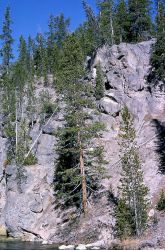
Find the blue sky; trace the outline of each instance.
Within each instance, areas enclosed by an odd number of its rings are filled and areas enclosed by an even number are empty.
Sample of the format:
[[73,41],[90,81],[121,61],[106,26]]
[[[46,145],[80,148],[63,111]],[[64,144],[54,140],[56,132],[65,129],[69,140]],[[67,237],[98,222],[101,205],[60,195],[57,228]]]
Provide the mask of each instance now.
[[[35,36],[37,32],[45,32],[47,29],[47,24],[50,14],[57,15],[63,12],[66,17],[71,17],[71,26],[70,28],[72,32],[85,18],[85,15],[82,6],[82,0],[0,0],[0,30],[2,30],[2,25],[5,8],[10,5],[11,9],[11,12],[13,23],[12,27],[13,31],[13,36],[15,40],[14,51],[16,54],[16,46],[18,43],[18,39],[22,33],[25,38],[27,38],[29,34],[33,37]],[[95,0],[88,0],[88,2],[95,10]]]

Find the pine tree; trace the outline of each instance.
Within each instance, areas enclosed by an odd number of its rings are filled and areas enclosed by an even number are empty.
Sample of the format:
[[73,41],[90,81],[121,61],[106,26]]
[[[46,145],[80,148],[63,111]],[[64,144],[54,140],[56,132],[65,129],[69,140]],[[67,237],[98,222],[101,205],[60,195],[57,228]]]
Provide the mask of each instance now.
[[55,41],[58,47],[61,48],[63,42],[66,38],[69,32],[68,30],[70,23],[70,19],[65,19],[64,15],[63,13],[58,16],[54,18],[55,34]]
[[103,43],[101,34],[99,26],[98,18],[95,15],[91,7],[87,4],[85,0],[83,0],[83,6],[86,14],[87,20],[87,21],[84,26],[84,27],[86,30],[86,34],[88,37],[88,43],[92,45],[91,48],[92,51],[95,50]]
[[66,38],[69,32],[68,30],[69,28],[70,23],[70,19],[65,19],[64,15],[63,13],[58,16],[54,17],[53,15],[50,15],[48,25],[49,31],[47,33],[47,44],[48,48],[52,49],[52,51],[54,46],[56,43],[58,47],[61,48],[63,42]]
[[131,212],[131,210],[126,203],[125,200],[120,199],[118,202],[116,211],[115,212],[116,222],[116,226],[117,236],[122,239],[125,239],[133,234],[133,218]]
[[[143,182],[143,173],[141,169],[141,164],[137,147],[135,141],[135,130],[133,126],[133,121],[129,112],[125,106],[122,113],[123,125],[121,128],[121,140],[122,138],[121,147],[121,156],[122,172],[120,192],[122,201],[125,203],[123,212],[123,216],[125,216],[125,208],[128,208],[131,213],[131,218],[133,219],[133,223],[128,219],[127,223],[132,230],[132,232],[138,236],[140,236],[143,232],[146,227],[147,219],[147,209],[148,203],[146,197],[148,190]],[[117,223],[119,226],[122,222],[120,220],[121,214],[117,219]],[[121,213],[121,209],[119,206],[116,210]],[[124,230],[122,235],[126,236]],[[121,231],[120,234],[121,236]]]
[[59,140],[57,150],[59,155],[58,162],[56,166],[55,177],[55,191],[60,198],[64,200],[64,204],[69,204],[81,206],[85,215],[87,212],[87,200],[93,189],[96,190],[99,184],[99,180],[104,174],[102,146],[95,145],[93,139],[96,135],[99,136],[100,131],[104,126],[98,122],[92,122],[91,116],[88,111],[87,108],[91,107],[92,102],[89,97],[88,86],[83,81],[84,72],[83,61],[83,55],[81,47],[74,34],[67,38],[63,47],[63,57],[60,65],[61,69],[61,73],[58,77],[63,85],[62,87],[63,99],[66,105],[64,110],[65,114],[65,126],[59,130],[58,136]]
[[119,43],[128,41],[128,28],[129,24],[128,15],[127,5],[125,1],[126,0],[120,0],[116,8],[115,13],[114,21],[115,31],[115,39],[116,43]]
[[4,132],[6,136],[7,140],[7,149],[6,147],[7,155],[7,160],[10,164],[13,159],[14,159],[15,155],[15,149],[16,141],[15,130],[16,110],[16,104],[15,87],[11,78],[10,75],[5,75],[3,78],[1,93],[2,95],[2,113],[4,118],[3,120],[4,128]]
[[100,28],[104,42],[104,43],[108,43],[108,44],[112,45],[115,43],[114,24],[114,1],[112,0],[98,0],[98,6],[100,13],[99,21],[100,27]]
[[162,0],[158,0],[157,3],[157,39],[156,43],[153,48],[153,51],[151,59],[152,70],[149,75],[149,77],[148,79],[151,84],[156,85],[160,82],[158,81],[162,81],[163,83],[161,87],[164,91],[165,89],[165,46],[165,2]]
[[47,49],[48,65],[49,73],[54,73],[55,69],[56,70],[58,62],[59,51],[62,47],[62,44],[66,38],[69,32],[68,30],[69,28],[70,23],[70,19],[66,19],[63,14],[58,15],[60,16],[55,17],[52,15],[50,16],[48,24],[47,41]]
[[1,51],[2,59],[2,64],[6,73],[10,72],[9,71],[11,59],[13,58],[12,47],[13,42],[11,26],[12,22],[10,14],[10,9],[11,8],[7,7],[5,13],[5,19],[3,23],[3,32],[0,37],[0,38],[2,41],[2,47]]
[[96,81],[95,94],[96,100],[100,100],[104,95],[104,87],[103,76],[101,66],[99,63],[96,68],[97,75],[96,76]]
[[46,51],[45,40],[42,34],[40,33],[38,33],[36,37],[36,44],[34,58],[34,62],[36,70],[36,72],[37,76],[41,77],[45,77],[44,78],[45,81],[47,77],[47,71],[48,63],[47,65],[48,61],[46,60],[48,60]]
[[75,32],[75,34],[77,38],[78,39],[82,49],[84,56],[85,57],[86,57],[92,54],[94,47],[93,33],[91,33],[91,29],[89,28],[89,24],[86,22],[85,22],[77,28]]
[[21,65],[24,69],[25,72],[28,73],[28,58],[29,60],[28,55],[27,45],[25,40],[21,34],[20,38],[19,49],[18,48],[19,52],[18,60]]
[[130,32],[129,36],[130,42],[132,42],[143,41],[143,40],[148,38],[151,34],[152,27],[151,14],[150,16],[151,5],[151,1],[149,0],[128,0],[128,8],[129,28]]
[[157,209],[160,211],[165,210],[165,194],[163,190],[162,189],[160,196],[157,206]]
[[30,35],[28,38],[27,48],[28,60],[28,66],[29,78],[33,80],[34,76],[34,59],[35,47],[35,43],[33,39],[32,39]]
[[47,49],[48,63],[49,73],[52,73],[54,65],[54,57],[57,55],[54,55],[55,38],[54,23],[54,17],[52,14],[49,18],[48,26],[49,30],[47,34]]

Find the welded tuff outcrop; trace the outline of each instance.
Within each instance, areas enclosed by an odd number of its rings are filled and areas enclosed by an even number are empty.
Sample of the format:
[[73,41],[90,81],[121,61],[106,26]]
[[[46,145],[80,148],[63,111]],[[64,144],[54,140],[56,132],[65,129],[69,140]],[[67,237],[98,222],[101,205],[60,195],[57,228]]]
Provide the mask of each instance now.
[[[114,239],[114,231],[115,219],[112,212],[114,204],[112,200],[108,198],[107,191],[111,188],[115,196],[117,196],[121,170],[119,158],[119,136],[121,116],[120,115],[121,109],[126,105],[134,118],[134,122],[137,133],[137,144],[139,148],[145,182],[149,189],[149,197],[151,204],[151,209],[149,212],[149,217],[157,217],[157,224],[154,233],[150,232],[148,237],[156,242],[161,240],[165,234],[165,222],[155,208],[156,203],[161,190],[165,183],[164,175],[159,172],[158,158],[159,156],[156,151],[157,129],[154,121],[158,121],[163,127],[165,124],[165,101],[164,94],[157,89],[150,87],[147,82],[147,75],[150,69],[150,62],[151,50],[154,40],[134,44],[126,44],[124,43],[110,47],[104,46],[98,50],[90,69],[88,80],[94,84],[97,72],[96,67],[100,62],[104,77],[104,88],[105,90],[104,97],[97,103],[101,111],[100,119],[106,124],[106,129],[103,133],[103,137],[101,142],[105,149],[105,157],[109,163],[106,166],[111,178],[102,182],[102,188],[94,201],[92,199],[89,209],[89,216],[85,219],[80,216],[78,225],[70,222],[78,215],[74,208],[63,211],[57,206],[52,184],[54,175],[54,161],[58,158],[54,149],[56,142],[56,137],[52,131],[56,130],[58,126],[62,126],[63,118],[62,114],[54,115],[48,125],[42,128],[42,132],[35,147],[35,151],[38,161],[36,165],[24,167],[25,180],[20,183],[21,191],[18,188],[17,175],[15,166],[7,166],[6,171],[6,177],[0,182],[0,228],[6,229],[9,234],[14,237],[20,237],[30,241],[35,239],[52,241],[57,243],[67,241],[71,243],[77,241],[81,242],[85,241],[101,241],[106,242]],[[1,132],[0,139],[0,176],[3,176],[3,163],[5,158],[6,139]],[[37,122],[30,131],[30,136],[35,140],[40,132],[41,128]],[[49,87],[49,92],[54,95],[54,91]],[[36,92],[40,91],[38,86],[36,86]]]

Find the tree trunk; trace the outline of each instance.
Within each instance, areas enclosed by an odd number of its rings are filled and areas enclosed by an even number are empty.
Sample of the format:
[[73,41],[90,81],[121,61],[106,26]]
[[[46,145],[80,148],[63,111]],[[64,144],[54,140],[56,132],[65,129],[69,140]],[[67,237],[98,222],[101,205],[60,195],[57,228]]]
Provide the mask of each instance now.
[[84,156],[81,142],[80,133],[79,131],[78,133],[78,141],[80,152],[80,169],[82,180],[81,178],[82,186],[82,198],[83,210],[85,216],[87,213],[87,191],[86,178],[85,171],[84,160]]
[[113,22],[112,15],[111,13],[110,20],[111,34],[111,42],[113,46],[114,43],[114,33]]
[[15,110],[16,114],[14,115],[16,115],[15,122],[16,122],[15,127],[16,143],[16,155],[17,155],[18,141],[18,123],[17,119],[18,121],[17,115],[18,111],[17,110],[17,92],[15,89],[15,100],[16,98]]
[[137,201],[135,193],[135,190],[134,193],[133,197],[134,205],[134,209],[135,217],[135,221],[136,233],[139,238],[140,235],[140,231],[138,218],[137,205]]

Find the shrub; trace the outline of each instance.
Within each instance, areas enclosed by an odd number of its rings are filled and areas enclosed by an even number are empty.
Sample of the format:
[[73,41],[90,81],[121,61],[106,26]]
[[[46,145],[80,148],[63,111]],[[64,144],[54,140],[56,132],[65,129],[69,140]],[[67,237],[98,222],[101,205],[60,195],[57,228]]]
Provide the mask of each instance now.
[[24,160],[24,164],[25,166],[34,165],[37,163],[37,159],[35,155],[31,153],[30,153],[28,157]]
[[165,194],[163,190],[161,191],[163,192],[161,192],[159,200],[157,204],[157,209],[160,211],[165,210]]

